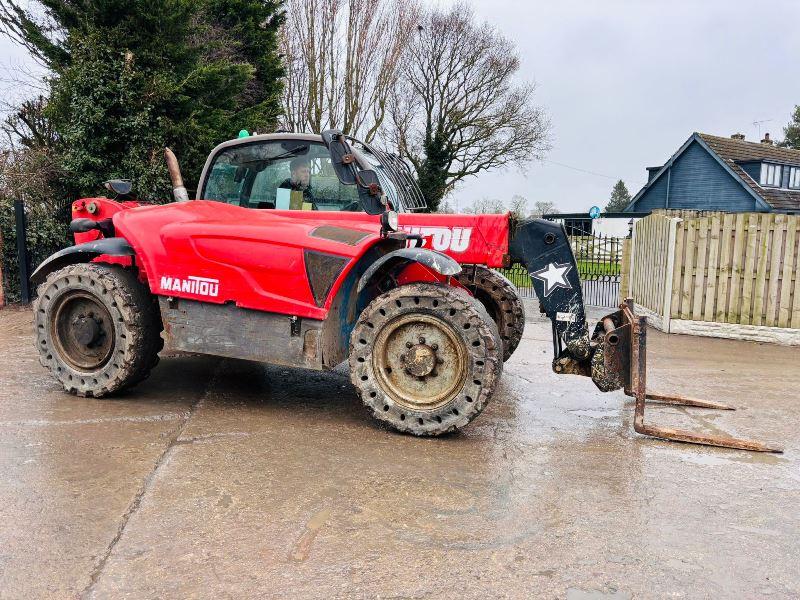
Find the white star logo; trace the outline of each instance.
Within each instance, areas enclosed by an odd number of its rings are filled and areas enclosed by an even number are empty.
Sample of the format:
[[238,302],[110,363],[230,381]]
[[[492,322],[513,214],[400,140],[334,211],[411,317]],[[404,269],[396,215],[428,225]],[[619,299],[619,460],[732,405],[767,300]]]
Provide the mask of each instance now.
[[531,276],[544,282],[544,296],[547,297],[557,288],[571,289],[571,285],[566,279],[566,275],[572,269],[572,264],[566,264],[550,263],[544,268],[537,271],[531,272]]

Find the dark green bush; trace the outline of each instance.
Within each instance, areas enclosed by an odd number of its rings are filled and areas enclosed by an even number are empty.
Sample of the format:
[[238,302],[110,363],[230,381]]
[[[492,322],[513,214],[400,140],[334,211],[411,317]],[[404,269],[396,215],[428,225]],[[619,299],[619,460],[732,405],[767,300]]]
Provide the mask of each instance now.
[[[39,205],[35,206],[26,206],[26,233],[31,271],[51,254],[71,244],[72,240],[68,227],[68,218],[65,211],[54,211],[50,208]],[[6,303],[21,302],[21,297],[14,205],[10,200],[0,199],[0,235],[2,235],[2,282]]]

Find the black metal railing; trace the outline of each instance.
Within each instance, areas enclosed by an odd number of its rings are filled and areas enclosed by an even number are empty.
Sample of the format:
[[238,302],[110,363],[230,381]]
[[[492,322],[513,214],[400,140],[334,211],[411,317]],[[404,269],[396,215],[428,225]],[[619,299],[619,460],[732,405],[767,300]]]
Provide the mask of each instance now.
[[[569,239],[575,257],[582,286],[585,304],[604,307],[614,307],[619,303],[622,257],[624,238],[602,235],[571,235]],[[522,264],[513,264],[510,268],[498,270],[503,274],[517,287],[522,297],[535,298],[535,293],[528,272]]]

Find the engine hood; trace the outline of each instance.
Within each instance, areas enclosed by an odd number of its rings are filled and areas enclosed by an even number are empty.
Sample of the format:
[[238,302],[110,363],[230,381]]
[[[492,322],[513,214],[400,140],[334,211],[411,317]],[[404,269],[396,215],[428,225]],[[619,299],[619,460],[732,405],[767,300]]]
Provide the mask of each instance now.
[[310,254],[331,258],[331,262],[341,266],[341,277],[370,248],[381,240],[379,217],[355,213],[345,221],[334,213],[316,212],[310,214],[247,209],[212,201],[194,201],[158,206],[144,206],[114,214],[113,221],[118,235],[125,238],[135,251],[137,264],[145,273],[153,293],[220,303],[231,302],[246,308],[265,309],[323,319],[325,312],[311,289],[307,269]]

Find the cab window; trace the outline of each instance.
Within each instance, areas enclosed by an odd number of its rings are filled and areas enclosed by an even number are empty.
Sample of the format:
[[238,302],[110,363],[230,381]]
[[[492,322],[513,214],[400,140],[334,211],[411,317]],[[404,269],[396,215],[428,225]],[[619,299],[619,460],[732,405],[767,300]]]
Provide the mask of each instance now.
[[362,211],[356,186],[341,184],[335,174],[327,148],[323,144],[296,140],[247,143],[224,149],[217,154],[203,184],[201,198],[223,202],[247,208],[262,209],[344,211]]

